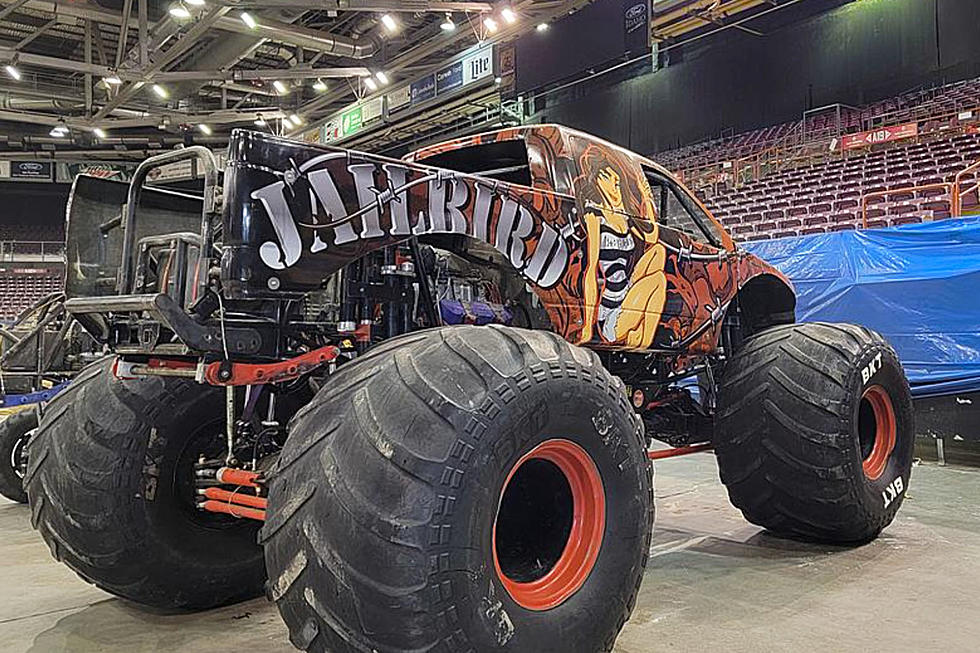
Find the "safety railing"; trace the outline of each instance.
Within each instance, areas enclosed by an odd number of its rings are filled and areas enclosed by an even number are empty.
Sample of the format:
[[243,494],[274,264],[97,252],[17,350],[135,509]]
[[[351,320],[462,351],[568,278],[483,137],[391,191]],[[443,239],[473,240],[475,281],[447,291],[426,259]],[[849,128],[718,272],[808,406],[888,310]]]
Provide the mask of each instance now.
[[899,195],[918,192],[928,190],[943,189],[945,194],[951,194],[954,184],[949,182],[927,184],[872,192],[862,196],[861,206],[862,224],[863,228],[867,228],[868,224],[868,219],[867,215],[869,199],[880,197],[889,197],[895,195]]
[[35,241],[9,240],[0,242],[0,262],[62,262],[64,253],[64,243],[60,241]]
[[[967,174],[972,172],[980,168],[980,159],[957,174],[955,178],[952,191],[951,204],[955,216],[962,216],[963,202],[963,196],[972,192],[976,192],[980,191],[980,181],[975,180],[974,184],[965,190],[962,189],[963,177]],[[980,194],[977,198],[980,199]]]

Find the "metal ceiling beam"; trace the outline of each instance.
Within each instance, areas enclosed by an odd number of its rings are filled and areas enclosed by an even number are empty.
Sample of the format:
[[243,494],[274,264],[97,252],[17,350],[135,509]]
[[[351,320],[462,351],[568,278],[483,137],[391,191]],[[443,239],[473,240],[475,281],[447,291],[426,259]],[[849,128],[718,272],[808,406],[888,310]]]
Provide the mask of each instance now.
[[[160,71],[180,57],[189,49],[230,10],[230,7],[216,7],[210,9],[199,17],[198,21],[191,27],[168,49],[157,58],[147,67],[140,70],[142,76]],[[103,119],[113,110],[131,99],[140,89],[136,85],[128,84],[117,96],[108,102],[95,114],[94,119]]]
[[380,50],[381,40],[378,36],[366,35],[355,39],[262,17],[256,17],[257,25],[253,30],[236,17],[226,17],[216,22],[215,27],[222,30],[264,38],[278,42],[302,47],[322,54],[359,59],[370,58]]
[[[157,82],[196,81],[266,81],[300,79],[333,78],[341,78],[367,76],[371,74],[370,69],[363,67],[313,68],[299,67],[294,67],[287,69],[223,70],[195,70],[187,71],[183,70],[155,73],[145,79]],[[127,75],[122,75],[122,79],[127,79]]]
[[128,40],[128,32],[133,0],[125,0],[123,5],[122,14],[122,21],[118,38],[115,62],[117,69],[121,64]]
[[[236,17],[225,16],[216,21],[212,27],[225,31],[249,35],[291,45],[299,46],[322,54],[360,59],[372,57],[379,51],[381,42],[379,37],[368,35],[355,39],[323,31],[306,28],[271,19],[257,17],[259,23],[255,30],[251,29]],[[12,11],[22,5],[31,9],[44,12],[56,11],[59,15],[93,20],[122,27],[122,13],[105,10],[93,5],[64,0],[13,0],[0,0],[0,5],[9,5],[2,11]],[[219,8],[226,14],[232,7],[227,6]],[[300,5],[311,10],[308,0]],[[153,27],[169,20],[165,17]],[[153,51],[153,44],[149,43],[148,51]],[[145,44],[146,38],[140,38],[141,44]],[[142,30],[144,16],[140,16]],[[139,0],[143,5],[147,0]]]
[[0,20],[5,18],[24,5],[29,1],[27,0],[18,0],[0,11]]
[[365,67],[339,67],[319,68],[295,67],[286,69],[224,70],[204,70],[149,72],[144,74],[139,71],[117,70],[109,66],[29,53],[18,53],[12,48],[0,47],[0,60],[9,60],[16,56],[20,63],[39,67],[104,77],[115,73],[125,82],[225,81],[265,81],[299,79],[360,77],[370,75],[370,70]]
[[471,2],[423,0],[322,0],[314,6],[307,0],[233,0],[220,3],[235,7],[301,7],[323,11],[372,12],[386,12],[384,11],[411,13],[420,12],[459,12],[488,13],[494,10],[493,2]]

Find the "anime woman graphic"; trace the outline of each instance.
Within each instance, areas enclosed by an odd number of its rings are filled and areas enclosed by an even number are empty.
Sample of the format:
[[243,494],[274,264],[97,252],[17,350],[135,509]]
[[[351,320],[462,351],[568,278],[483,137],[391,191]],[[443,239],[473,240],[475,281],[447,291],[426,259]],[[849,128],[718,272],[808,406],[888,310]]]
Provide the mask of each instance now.
[[638,198],[624,194],[624,180],[618,166],[608,160],[598,160],[594,153],[582,158],[594,165],[588,168],[589,183],[596,190],[585,195],[596,199],[588,202],[584,218],[587,235],[587,248],[584,275],[584,300],[585,318],[580,344],[593,341],[594,335],[598,333],[599,342],[639,349],[649,348],[653,341],[667,296],[667,280],[664,270],[666,251],[660,240],[653,200],[648,185],[639,182]]

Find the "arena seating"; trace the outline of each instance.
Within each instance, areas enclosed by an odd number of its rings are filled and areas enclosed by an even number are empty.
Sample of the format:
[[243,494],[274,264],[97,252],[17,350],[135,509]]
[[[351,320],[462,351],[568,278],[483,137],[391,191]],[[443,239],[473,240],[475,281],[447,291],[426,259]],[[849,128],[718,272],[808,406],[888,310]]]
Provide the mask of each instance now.
[[[763,178],[707,199],[706,205],[731,232],[736,240],[750,240],[858,228],[862,223],[862,196],[892,190],[896,193],[868,197],[868,227],[892,226],[948,217],[951,213],[949,191],[937,187],[912,191],[901,191],[906,188],[951,182],[959,172],[980,158],[980,134],[965,134],[949,139],[911,144],[792,169]],[[976,212],[978,205],[977,193],[973,192],[963,196],[964,212]],[[967,186],[977,179],[976,172],[963,177]]]
[[[861,228],[866,215],[868,227],[892,226],[945,218],[953,214],[951,185],[959,173],[980,159],[980,134],[960,124],[960,111],[976,112],[980,105],[980,77],[936,88],[911,92],[861,108],[842,110],[839,132],[837,110],[810,115],[805,126],[806,142],[799,140],[804,132],[803,120],[786,123],[656,156],[659,161],[666,159],[673,170],[680,170],[737,240],[753,240]],[[915,141],[877,146],[874,150],[830,151],[829,142],[839,134],[911,122],[918,123],[920,136]],[[756,180],[733,184],[730,174],[718,175],[720,161],[761,161],[761,154],[782,164],[769,167],[778,171],[767,174],[763,166],[755,168]],[[963,194],[961,207],[965,214],[980,211],[976,190]],[[980,178],[975,170],[962,176],[963,188],[971,188]],[[709,179],[710,187],[698,184]]]
[[30,306],[42,297],[50,293],[62,289],[63,272],[58,269],[46,269],[27,272],[14,269],[0,271],[0,323],[11,323],[19,313]]
[[[937,87],[913,91],[856,109],[842,109],[840,129],[842,133],[856,132],[888,124],[898,124],[923,120],[922,131],[936,131],[958,125],[957,112],[980,108],[980,77]],[[733,160],[752,156],[770,147],[801,144],[804,133],[804,122],[802,119],[726,137],[718,138],[656,154],[655,159],[672,170],[679,171],[700,167],[724,160]],[[818,140],[837,135],[837,114],[833,109],[822,113],[812,114],[806,118],[805,133],[807,140]]]

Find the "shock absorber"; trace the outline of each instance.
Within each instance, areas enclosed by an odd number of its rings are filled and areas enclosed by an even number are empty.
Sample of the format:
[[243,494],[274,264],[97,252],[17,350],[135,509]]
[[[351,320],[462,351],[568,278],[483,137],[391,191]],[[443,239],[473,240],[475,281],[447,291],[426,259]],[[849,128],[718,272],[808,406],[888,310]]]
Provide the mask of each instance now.
[[197,465],[195,482],[198,508],[204,511],[230,515],[236,517],[264,521],[266,516],[267,499],[262,495],[265,491],[265,480],[261,472],[253,471],[225,466],[215,467],[213,461],[203,461]]

